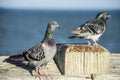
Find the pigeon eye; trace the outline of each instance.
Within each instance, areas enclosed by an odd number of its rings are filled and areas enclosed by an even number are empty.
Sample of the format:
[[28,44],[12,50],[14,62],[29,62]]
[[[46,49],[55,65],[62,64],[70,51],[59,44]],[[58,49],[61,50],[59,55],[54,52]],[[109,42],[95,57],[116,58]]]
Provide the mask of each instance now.
[[52,25],[57,25],[57,23],[52,23]]
[[105,14],[105,16],[109,14],[105,13],[104,16]]
[[55,25],[53,22],[52,25]]

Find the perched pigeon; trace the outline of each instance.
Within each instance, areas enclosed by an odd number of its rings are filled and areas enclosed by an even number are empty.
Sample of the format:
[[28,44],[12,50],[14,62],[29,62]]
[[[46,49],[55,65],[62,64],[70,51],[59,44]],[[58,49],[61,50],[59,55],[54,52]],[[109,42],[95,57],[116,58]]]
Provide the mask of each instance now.
[[105,30],[107,25],[107,21],[110,16],[111,15],[107,12],[102,12],[98,13],[96,17],[94,18],[96,19],[90,20],[81,25],[79,25],[81,26],[77,28],[72,30],[73,35],[68,38],[77,38],[75,37],[82,38],[88,40],[88,44],[92,44],[92,42],[90,42],[91,40],[95,43],[92,45],[97,45],[97,42],[95,41],[98,41],[99,37],[103,34]]
[[40,43],[32,48],[26,51],[21,54],[15,55],[9,57],[8,60],[20,61],[24,63],[24,62],[28,64],[26,65],[30,65],[36,67],[36,70],[35,70],[37,74],[38,76],[38,74],[41,75],[39,71],[39,67],[43,67],[42,66],[47,64],[51,59],[53,59],[54,56],[56,52],[56,46],[54,38],[54,32],[57,27],[59,27],[58,23],[55,21],[51,21],[53,22],[48,23],[47,29],[45,35],[45,36],[41,43]]

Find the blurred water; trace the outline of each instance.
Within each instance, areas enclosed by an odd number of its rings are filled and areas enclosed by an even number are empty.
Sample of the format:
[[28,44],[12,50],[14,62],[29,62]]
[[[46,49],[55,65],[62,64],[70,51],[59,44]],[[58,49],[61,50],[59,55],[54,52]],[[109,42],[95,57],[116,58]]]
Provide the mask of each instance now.
[[[55,35],[56,43],[83,43],[87,42],[85,40],[75,39],[70,39],[67,37],[71,35],[71,33],[70,33],[72,29],[78,26],[82,23],[90,19],[93,19],[99,11],[54,11],[36,10],[6,10],[0,9],[0,55],[6,55],[17,54],[25,50],[34,46],[40,42],[43,39],[46,28],[48,22],[54,20],[58,22],[61,27],[61,29],[57,29],[55,33],[56,33]],[[108,22],[108,26],[105,32],[100,38],[98,43],[102,45],[107,48],[110,52],[119,53],[120,51],[120,35],[120,11],[116,10],[117,11],[109,11],[112,17]]]

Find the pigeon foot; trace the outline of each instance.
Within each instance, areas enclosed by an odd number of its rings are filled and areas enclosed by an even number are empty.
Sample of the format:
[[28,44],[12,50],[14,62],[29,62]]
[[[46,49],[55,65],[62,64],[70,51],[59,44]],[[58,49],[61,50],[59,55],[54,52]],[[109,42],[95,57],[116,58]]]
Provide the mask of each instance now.
[[39,73],[35,74],[35,78],[37,78],[38,76],[39,80],[41,80],[41,75],[42,74]]
[[35,73],[35,78],[39,78],[39,80],[43,80],[41,78],[41,76],[45,76],[47,79],[49,77],[53,79],[52,75],[48,73],[42,73],[44,74],[38,73],[36,75]]

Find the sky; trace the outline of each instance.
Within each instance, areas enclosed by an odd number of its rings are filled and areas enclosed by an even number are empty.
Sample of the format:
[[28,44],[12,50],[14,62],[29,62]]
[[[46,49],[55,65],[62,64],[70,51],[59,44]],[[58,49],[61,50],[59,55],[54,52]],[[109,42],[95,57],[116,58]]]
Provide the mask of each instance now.
[[120,9],[120,0],[0,0],[0,8],[7,8],[22,9]]

